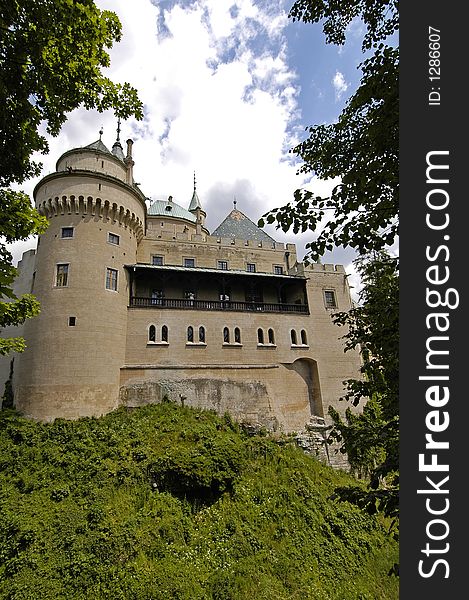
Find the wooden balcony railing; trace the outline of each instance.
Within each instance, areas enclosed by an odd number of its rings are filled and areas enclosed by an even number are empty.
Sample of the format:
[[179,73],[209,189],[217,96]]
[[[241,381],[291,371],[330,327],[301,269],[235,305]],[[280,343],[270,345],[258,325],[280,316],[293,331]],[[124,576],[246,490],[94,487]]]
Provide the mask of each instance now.
[[131,297],[130,302],[130,307],[135,308],[177,309],[198,310],[232,311],[243,312],[250,312],[255,311],[277,313],[309,314],[308,306],[300,304],[272,303],[248,302],[228,301],[206,300],[175,299],[165,298]]

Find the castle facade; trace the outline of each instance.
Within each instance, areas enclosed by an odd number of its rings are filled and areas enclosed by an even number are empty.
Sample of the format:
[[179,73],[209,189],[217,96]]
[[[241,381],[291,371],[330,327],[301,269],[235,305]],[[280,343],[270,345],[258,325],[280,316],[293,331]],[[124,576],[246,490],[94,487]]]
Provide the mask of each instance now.
[[[100,415],[122,405],[133,407],[160,401],[165,396],[180,403],[231,413],[237,420],[263,425],[269,430],[300,431],[313,415],[326,418],[329,404],[343,413],[343,380],[358,376],[360,361],[357,353],[344,352],[343,331],[332,323],[331,314],[351,308],[351,297],[344,267],[325,264],[306,266],[297,260],[296,245],[276,242],[235,207],[210,235],[205,225],[206,216],[195,187],[187,209],[169,199],[150,203],[133,179],[132,140],[127,141],[126,155],[118,139],[110,152],[100,139],[88,146],[67,151],[58,159],[55,172],[44,177],[33,190],[36,209],[50,221],[47,231],[39,237],[37,248],[24,254],[19,266],[16,293],[33,292],[41,302],[41,313],[14,332],[25,337],[28,349],[14,358],[13,385],[16,408],[26,416],[42,420]],[[2,358],[1,384],[8,378],[11,357]]]

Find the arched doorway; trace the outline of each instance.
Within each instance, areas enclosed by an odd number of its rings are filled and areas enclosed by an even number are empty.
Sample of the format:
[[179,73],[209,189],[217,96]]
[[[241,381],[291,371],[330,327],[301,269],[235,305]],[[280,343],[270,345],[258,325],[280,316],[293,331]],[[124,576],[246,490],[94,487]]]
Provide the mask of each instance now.
[[285,367],[298,373],[306,383],[308,391],[309,400],[311,415],[314,415],[324,417],[324,411],[317,363],[314,359],[302,357],[289,364],[284,364]]

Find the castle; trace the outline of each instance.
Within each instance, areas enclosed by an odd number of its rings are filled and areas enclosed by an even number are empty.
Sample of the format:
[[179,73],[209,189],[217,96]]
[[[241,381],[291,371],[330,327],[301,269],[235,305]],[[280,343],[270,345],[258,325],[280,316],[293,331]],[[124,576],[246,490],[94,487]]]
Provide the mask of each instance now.
[[[110,151],[100,139],[92,144],[67,151],[57,160],[56,171],[44,177],[34,188],[35,208],[50,221],[48,229],[38,240],[37,249],[26,252],[20,262],[16,293],[34,292],[41,304],[40,316],[28,320],[12,334],[25,336],[28,349],[14,358],[13,385],[16,409],[30,418],[47,420],[104,414],[122,405],[133,407],[162,400],[164,396],[183,404],[214,409],[220,413],[229,412],[238,420],[263,425],[269,430],[300,431],[313,416],[326,418],[329,404],[343,413],[343,381],[359,374],[359,353],[344,352],[341,330],[331,322],[331,313],[348,310],[352,304],[345,268],[328,264],[306,266],[297,260],[296,245],[276,242],[235,207],[210,235],[205,224],[206,215],[195,186],[187,209],[169,199],[150,203],[133,179],[132,140],[127,141],[126,155],[118,138]],[[0,384],[8,378],[11,356],[1,359]]]

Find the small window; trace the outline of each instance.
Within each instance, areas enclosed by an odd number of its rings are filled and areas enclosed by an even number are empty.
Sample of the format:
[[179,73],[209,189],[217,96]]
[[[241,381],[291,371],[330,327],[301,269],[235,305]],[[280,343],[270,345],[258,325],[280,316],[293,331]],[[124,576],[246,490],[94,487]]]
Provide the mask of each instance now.
[[291,344],[293,345],[297,345],[297,335],[296,330],[292,329],[290,333],[291,333]]
[[187,342],[192,343],[193,343],[194,339],[194,333],[192,325],[187,328]]
[[283,266],[278,265],[274,265],[274,274],[278,275],[282,275],[283,273]]
[[69,238],[73,238],[74,236],[74,228],[72,227],[62,227],[61,230],[61,237],[62,239]]
[[199,342],[201,343],[205,343],[205,328],[202,326],[200,326],[199,329]]
[[116,234],[110,233],[108,233],[108,242],[115,245],[119,245],[120,241],[120,236]]
[[229,343],[230,341],[230,334],[228,326],[223,329],[223,339],[224,343]]
[[156,328],[154,325],[150,325],[148,332],[148,341],[153,343],[156,342]]
[[153,255],[152,258],[152,265],[158,266],[162,266],[163,264],[163,256],[155,255]]
[[234,330],[234,339],[235,343],[240,344],[241,344],[241,337],[240,330],[237,326]]
[[257,332],[258,339],[258,343],[260,344],[264,344],[264,334],[262,329],[260,327]]
[[247,272],[256,272],[256,265],[253,263],[247,263]]
[[161,338],[162,342],[166,342],[167,343],[169,338],[168,333],[168,327],[165,325],[162,326],[161,334]]
[[325,303],[326,308],[337,308],[335,293],[334,291],[324,291],[324,295]]
[[57,264],[56,269],[56,287],[66,287],[68,284],[68,282],[69,264]]
[[274,333],[273,329],[269,328],[268,333],[268,343],[273,345],[274,343],[275,345],[275,340]]
[[106,270],[106,289],[114,291],[117,291],[117,284],[118,272],[116,269],[108,268]]
[[228,262],[226,261],[217,261],[218,269],[223,270],[228,270]]
[[307,335],[305,329],[301,330],[301,341],[302,345],[307,345]]
[[193,258],[184,258],[184,267],[190,268],[194,268],[195,266],[195,259]]
[[74,316],[70,316],[68,322],[69,326],[70,326],[74,327],[76,324],[76,317]]

